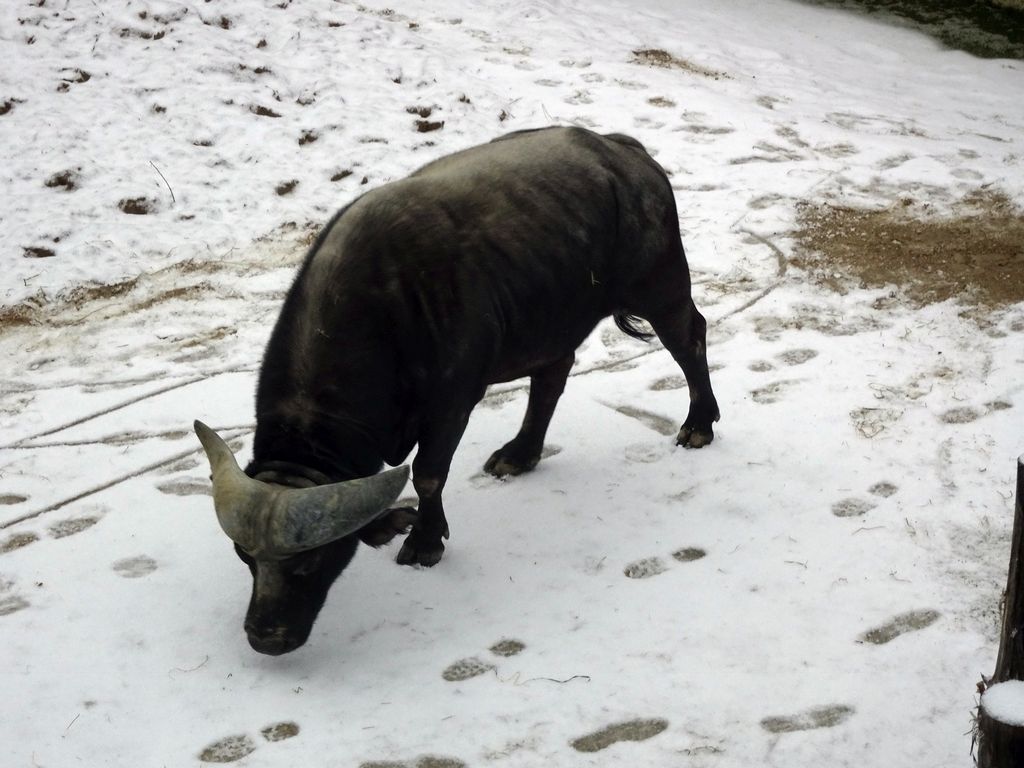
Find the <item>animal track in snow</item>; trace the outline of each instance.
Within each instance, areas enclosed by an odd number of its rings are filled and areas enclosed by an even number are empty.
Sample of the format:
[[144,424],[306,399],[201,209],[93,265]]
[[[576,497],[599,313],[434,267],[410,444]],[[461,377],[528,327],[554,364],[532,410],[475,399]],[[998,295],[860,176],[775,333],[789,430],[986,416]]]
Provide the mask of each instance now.
[[906,633],[920,630],[929,626],[939,619],[941,615],[938,611],[929,609],[908,612],[897,616],[880,626],[863,633],[858,639],[859,641],[879,645],[885,644]]
[[439,756],[435,756],[428,755],[419,758],[412,762],[394,761],[372,761],[361,763],[358,768],[466,768],[466,764],[462,761],[455,758]]
[[489,650],[495,655],[503,657],[509,657],[520,654],[526,648],[525,644],[520,641],[513,639],[504,639],[491,646]]
[[803,364],[809,361],[818,355],[818,351],[808,348],[798,348],[784,351],[775,356],[785,365],[794,366]]
[[204,495],[212,495],[212,489],[209,482],[185,478],[179,478],[161,483],[156,486],[159,491],[166,494],[181,496]]
[[[763,210],[791,199],[781,194],[770,193],[764,194],[748,200],[747,206],[754,210]],[[755,239],[753,242],[757,242]]]
[[186,457],[182,459],[164,467],[160,471],[161,474],[172,474],[191,470],[201,466],[199,459],[192,457]]
[[751,397],[756,403],[763,404],[772,404],[780,401],[787,390],[798,382],[794,380],[780,380],[751,391]]
[[880,481],[869,487],[868,492],[876,496],[887,498],[893,496],[898,490],[898,486],[892,483],[885,481]]
[[663,416],[631,406],[625,405],[618,406],[605,403],[601,403],[607,407],[642,424],[646,427],[665,436],[676,436],[679,430],[679,425],[674,421]]
[[29,602],[25,599],[18,595],[8,594],[14,587],[14,582],[0,577],[0,616],[4,616],[9,615],[29,607]]
[[654,463],[661,459],[664,454],[663,447],[646,443],[635,443],[627,445],[624,449],[624,455],[627,461],[634,463]]
[[635,579],[643,579],[658,575],[668,570],[667,567],[661,559],[657,557],[648,557],[628,564],[624,569],[624,573],[628,578]]
[[971,406],[953,407],[945,412],[940,416],[941,421],[947,424],[964,424],[973,422],[985,414],[982,411]]
[[702,558],[706,556],[706,551],[700,548],[687,547],[678,550],[672,553],[672,557],[679,562],[691,562]]
[[867,438],[872,438],[883,432],[889,425],[899,421],[904,411],[892,408],[869,407],[856,409],[849,413],[854,426],[858,433]]
[[255,751],[258,745],[248,736],[243,734],[226,737],[209,745],[200,753],[199,758],[200,762],[215,763],[223,763],[234,762],[241,759]]
[[616,743],[626,741],[645,741],[665,731],[669,724],[667,720],[659,718],[639,719],[627,721],[607,726],[600,730],[574,740],[570,745],[577,751],[587,753],[598,752]]
[[88,516],[90,517],[73,518],[60,521],[51,525],[48,530],[53,538],[58,539],[63,538],[77,534],[92,527],[99,521],[98,517]]
[[832,727],[836,727],[846,721],[855,711],[852,707],[844,705],[834,705],[809,710],[795,715],[767,717],[761,720],[761,727],[770,733],[778,734]]
[[23,598],[17,595],[10,595],[12,596],[0,597],[0,616],[6,616],[14,613],[29,607],[29,602]]
[[648,387],[654,391],[664,391],[680,389],[686,387],[686,380],[681,376],[675,375],[671,375],[657,380]]
[[[668,566],[660,557],[654,556],[641,559],[628,564],[623,571],[624,575],[632,579],[646,579],[668,571]],[[692,562],[706,556],[706,550],[694,547],[685,547],[672,552],[672,558],[679,562]]]
[[113,571],[118,575],[124,578],[140,578],[148,575],[154,572],[158,567],[156,561],[148,556],[143,555],[137,557],[122,559],[115,562],[112,567]]
[[16,533],[11,535],[0,544],[0,554],[7,553],[29,545],[39,540],[39,536],[33,532],[26,532],[22,533]]
[[285,721],[271,725],[261,729],[260,734],[269,742],[276,742],[285,740],[298,735],[300,728],[295,722]]
[[677,127],[672,131],[677,132],[688,133],[697,136],[718,136],[727,135],[735,132],[735,129],[725,126],[717,126],[701,124],[690,124]]
[[832,306],[801,303],[792,305],[784,317],[776,316],[761,316],[754,318],[755,331],[763,341],[778,341],[783,331],[790,330],[813,330],[829,336],[849,336],[870,331],[876,331],[887,327],[883,321],[879,320],[876,313],[868,314],[862,310],[858,315],[852,308],[841,312]]
[[593,99],[588,90],[576,90],[573,94],[565,98],[564,102],[571,105],[587,105],[593,103]]
[[[448,666],[442,673],[443,679],[450,682],[459,682],[479,676],[496,669],[495,665],[475,657],[468,657],[459,660]],[[496,656],[503,657],[510,657],[518,654],[526,648],[525,644],[519,640],[506,638],[497,642],[490,647],[489,651]]]
[[494,665],[488,663],[474,657],[468,657],[455,662],[447,667],[442,673],[443,679],[450,682],[459,682],[477,677],[495,669]]
[[[258,748],[255,740],[246,734],[238,734],[221,739],[209,745],[200,753],[199,758],[200,762],[215,763],[225,763],[238,761],[252,753]],[[263,728],[260,732],[263,738],[268,742],[277,742],[296,736],[300,730],[299,726],[293,722],[281,722]]]
[[913,159],[913,155],[906,153],[886,157],[875,166],[879,170],[891,170],[900,166]]
[[863,515],[875,507],[872,501],[851,497],[835,502],[832,506],[832,514],[838,517],[855,517]]

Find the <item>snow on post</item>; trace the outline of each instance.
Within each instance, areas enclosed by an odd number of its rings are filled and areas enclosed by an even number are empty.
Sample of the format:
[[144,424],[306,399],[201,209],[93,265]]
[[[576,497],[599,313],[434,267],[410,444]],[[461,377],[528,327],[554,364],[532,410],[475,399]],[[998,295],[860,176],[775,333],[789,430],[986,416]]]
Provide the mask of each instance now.
[[1013,766],[1024,766],[1024,589],[1022,567],[1024,556],[1024,455],[1018,457],[1015,511],[1001,637],[995,672],[990,680],[981,682],[983,691],[978,714],[978,767],[983,768],[1009,768]]

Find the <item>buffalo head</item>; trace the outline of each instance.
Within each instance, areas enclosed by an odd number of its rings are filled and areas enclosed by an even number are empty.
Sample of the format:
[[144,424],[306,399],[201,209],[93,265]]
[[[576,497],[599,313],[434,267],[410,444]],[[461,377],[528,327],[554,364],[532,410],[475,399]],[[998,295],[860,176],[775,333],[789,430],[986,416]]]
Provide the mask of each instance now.
[[324,485],[313,485],[304,478],[275,477],[275,482],[262,482],[243,473],[223,438],[198,420],[193,424],[208,458],[212,473],[214,505],[220,526],[234,543],[235,551],[252,572],[253,588],[244,626],[251,646],[258,652],[274,655],[290,652],[305,643],[330,588],[353,557],[360,540],[377,547],[408,529],[416,517],[411,508],[389,509],[407,482],[409,471],[406,465],[368,477]]

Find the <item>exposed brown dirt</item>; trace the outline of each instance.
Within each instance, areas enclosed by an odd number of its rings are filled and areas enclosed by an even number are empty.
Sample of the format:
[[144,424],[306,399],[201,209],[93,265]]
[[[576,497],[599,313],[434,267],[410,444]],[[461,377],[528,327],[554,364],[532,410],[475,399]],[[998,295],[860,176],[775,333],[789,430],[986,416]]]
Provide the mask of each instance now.
[[121,211],[127,214],[136,215],[147,215],[155,211],[155,202],[145,197],[139,197],[137,198],[126,198],[121,200],[118,205]]
[[725,72],[716,71],[693,63],[687,60],[677,57],[662,49],[639,49],[633,51],[633,63],[662,68],[681,70],[713,79],[730,78]]
[[809,271],[819,283],[845,292],[846,286],[836,271],[872,288],[895,284],[912,303],[920,305],[958,298],[993,308],[1024,301],[1024,213],[1001,193],[982,190],[961,200],[950,215],[937,216],[908,198],[878,211],[807,202],[798,208],[794,264]]

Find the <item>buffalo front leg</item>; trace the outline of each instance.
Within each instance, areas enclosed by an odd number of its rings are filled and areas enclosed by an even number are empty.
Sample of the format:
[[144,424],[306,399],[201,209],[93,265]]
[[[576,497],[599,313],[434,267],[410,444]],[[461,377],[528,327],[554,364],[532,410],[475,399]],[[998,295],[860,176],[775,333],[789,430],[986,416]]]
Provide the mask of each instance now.
[[689,412],[677,436],[677,444],[692,448],[699,448],[711,442],[714,438],[712,424],[720,418],[719,408],[711,386],[706,354],[706,321],[691,300],[680,310],[671,310],[648,318],[656,334],[682,369],[688,385],[690,399]]
[[569,372],[574,362],[574,355],[569,355],[531,374],[528,404],[523,423],[517,435],[510,441],[493,453],[484,465],[484,470],[497,477],[520,474],[533,469],[540,459],[546,433],[558,401],[563,392]]
[[413,485],[419,499],[418,517],[395,560],[402,565],[434,566],[441,558],[445,549],[441,539],[450,537],[442,502],[442,492],[446,482],[452,458],[467,424],[469,408],[465,414],[425,426],[420,436],[418,451],[413,463]]

